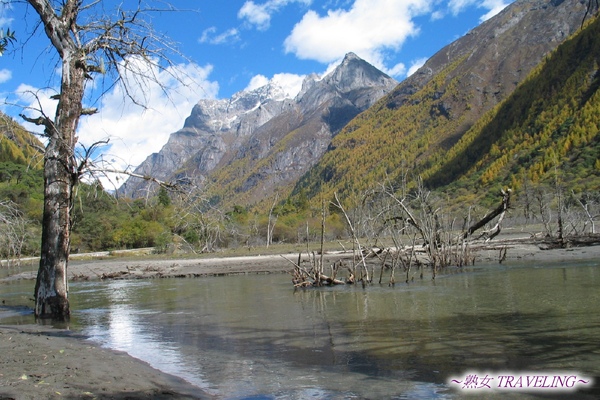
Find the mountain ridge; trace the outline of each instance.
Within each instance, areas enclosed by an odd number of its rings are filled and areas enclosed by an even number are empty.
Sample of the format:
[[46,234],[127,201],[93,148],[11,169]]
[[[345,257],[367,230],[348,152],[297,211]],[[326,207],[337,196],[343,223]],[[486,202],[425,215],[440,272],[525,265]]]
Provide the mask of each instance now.
[[[430,165],[441,163],[447,153],[484,115],[506,99],[540,62],[564,40],[579,29],[585,10],[584,3],[574,0],[559,1],[522,0],[509,5],[499,14],[477,27],[461,38],[440,50],[414,74],[399,84],[394,91],[349,123],[332,141],[330,149],[321,159],[295,186],[294,193],[306,193],[311,197],[331,197],[334,192],[349,194],[367,190],[368,186],[385,179],[399,183],[408,171],[417,175],[427,170]],[[365,166],[358,172],[355,167],[357,159]]]
[[[173,133],[161,151],[150,156],[135,170],[137,174],[152,176],[162,180],[185,182],[200,186],[210,183],[224,188],[228,195],[245,201],[258,202],[264,197],[264,192],[269,191],[282,182],[293,183],[324,153],[332,137],[350,120],[396,86],[397,82],[354,54],[350,52],[333,71],[322,78],[312,74],[305,78],[301,89],[294,99],[287,98],[282,88],[276,86],[274,82],[249,92],[239,92],[230,99],[214,100],[200,100],[180,131]],[[147,190],[152,184],[131,178],[118,190],[125,196],[136,197]],[[282,147],[279,142],[284,141],[295,144],[294,149]],[[240,160],[244,160],[244,168],[239,169]],[[215,194],[223,198],[224,194]]]
[[[416,175],[423,174],[428,184],[438,187],[447,185],[446,176],[438,180],[431,166],[442,165],[450,150],[492,110],[508,98],[542,61],[581,26],[586,3],[576,0],[554,1],[518,0],[500,13],[434,54],[417,72],[391,89],[378,81],[379,76],[367,62],[354,70],[352,66],[363,61],[350,52],[337,69],[325,77],[307,76],[296,99],[257,101],[228,100],[221,105],[227,113],[244,103],[244,118],[239,120],[231,112],[228,119],[211,118],[211,109],[200,101],[182,129],[172,135],[167,146],[180,151],[160,152],[150,157],[172,157],[170,169],[160,168],[160,172],[168,171],[161,179],[194,184],[203,188],[203,195],[226,209],[235,205],[265,209],[275,198],[284,199],[291,193],[293,197],[330,198],[335,191],[342,195],[364,191],[380,180],[401,181],[408,171]],[[145,174],[156,176],[150,167],[161,163],[151,160],[139,169],[149,168]],[[127,182],[128,195],[136,195]],[[263,93],[277,93],[266,88]],[[184,152],[192,147],[196,152]]]

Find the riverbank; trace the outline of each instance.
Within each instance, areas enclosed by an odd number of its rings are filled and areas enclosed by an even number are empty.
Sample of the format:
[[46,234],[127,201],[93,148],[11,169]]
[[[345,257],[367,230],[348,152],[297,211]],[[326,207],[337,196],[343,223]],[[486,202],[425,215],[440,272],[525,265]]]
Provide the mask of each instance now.
[[[0,326],[0,350],[3,356],[0,362],[0,399],[93,399],[180,399],[211,398],[199,389],[181,380],[153,369],[149,365],[123,353],[97,347],[74,332],[35,325],[21,326]],[[285,255],[255,255],[251,256],[166,259],[146,258],[142,256],[133,258],[76,259],[71,262],[69,272],[70,280],[172,278],[240,274],[273,273],[285,273],[291,270],[292,264],[284,259],[296,262],[298,254],[289,253]],[[591,259],[600,260],[600,245],[578,246],[555,248],[547,242],[526,240],[510,237],[491,245],[481,243],[476,247],[477,263],[498,263],[501,251],[507,250],[505,262],[555,262]],[[16,273],[0,280],[0,284],[16,279],[35,279],[34,264],[30,271]],[[330,252],[324,255],[327,263],[352,256],[350,252]]]
[[154,369],[147,364],[124,353],[96,347],[73,332],[34,325],[24,326],[0,326],[0,351],[2,355],[0,362],[0,399],[32,400],[37,399],[112,399],[118,400],[149,399],[206,399],[211,397],[186,382]]
[[[173,256],[164,258],[152,257],[147,254],[133,257],[103,255],[97,256],[75,255],[69,264],[68,277],[70,281],[116,279],[190,278],[213,276],[222,276],[242,274],[286,273],[292,270],[294,264],[298,259],[298,253],[283,254],[222,256],[204,255],[192,258],[188,257],[177,258]],[[519,262],[536,261],[540,262],[578,260],[600,258],[600,237],[589,237],[586,243],[571,243],[564,247],[557,247],[555,243],[546,240],[532,239],[522,234],[503,234],[500,240],[489,242],[475,242],[470,245],[476,263],[499,263],[501,257],[506,262]],[[21,268],[20,272],[14,273],[0,279],[0,283],[4,281],[27,279],[34,280],[37,274],[37,262],[32,261],[29,268]],[[352,257],[352,251],[328,251],[323,256],[326,265]],[[302,254],[302,261],[308,265],[309,257],[305,250]]]

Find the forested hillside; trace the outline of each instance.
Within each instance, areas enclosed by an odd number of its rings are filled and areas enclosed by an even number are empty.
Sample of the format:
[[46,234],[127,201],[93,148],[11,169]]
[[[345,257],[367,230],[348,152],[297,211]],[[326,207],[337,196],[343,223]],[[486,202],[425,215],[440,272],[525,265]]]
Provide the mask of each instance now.
[[9,117],[0,112],[0,259],[7,259],[23,253],[27,254],[35,252],[39,247],[39,239],[41,219],[43,204],[43,188],[42,161],[40,149],[42,145],[37,139]]
[[[237,207],[227,213],[219,211],[210,213],[210,206],[199,194],[182,191],[170,193],[163,189],[154,196],[134,200],[116,197],[106,192],[98,182],[80,182],[75,189],[75,198],[72,210],[72,222],[71,249],[73,253],[107,250],[154,247],[156,252],[180,249],[187,251],[210,251],[231,245],[264,243],[267,215],[251,214],[243,207]],[[43,202],[43,178],[41,149],[43,145],[37,138],[7,116],[0,113],[0,261],[15,263],[23,256],[39,255],[40,248]]]
[[[17,259],[23,255],[34,255],[39,253],[40,247],[43,201],[42,143],[33,135],[6,115],[0,114],[0,260]],[[87,184],[82,182],[76,189],[76,199],[73,209],[73,230],[71,247],[75,252],[153,246],[165,246],[171,235],[168,200],[156,198],[137,201],[118,200],[105,191],[97,184]]]
[[[503,14],[500,25],[489,24],[468,35],[463,47],[454,44],[433,57],[423,69],[351,121],[334,138],[320,161],[300,180],[289,198],[281,187],[267,192],[260,207],[240,203],[219,205],[207,191],[184,187],[169,193],[164,188],[155,195],[135,200],[116,198],[104,191],[99,183],[83,182],[76,187],[71,248],[76,252],[155,246],[159,250],[213,251],[222,247],[251,246],[318,240],[322,222],[326,228],[325,239],[348,238],[348,222],[340,206],[363,217],[360,234],[381,233],[381,226],[374,227],[375,215],[393,218],[385,202],[397,196],[417,204],[424,219],[438,209],[448,232],[463,229],[470,219],[485,214],[497,200],[501,188],[513,188],[511,215],[522,222],[536,224],[545,235],[595,233],[600,207],[600,67],[600,20],[592,20],[549,54],[524,77],[514,78],[525,70],[512,70],[527,54],[515,54],[524,41],[514,32],[516,42],[508,45],[502,66],[504,72],[490,71],[488,48],[469,47],[478,35],[489,38],[493,31],[515,28],[514,17],[525,15],[519,8]],[[25,255],[38,253],[43,201],[40,142],[11,119],[1,115],[0,138],[0,213],[19,224],[0,223],[0,258],[10,258],[17,250]],[[489,76],[485,87],[478,72],[482,67]],[[575,13],[570,19],[581,21],[582,14]],[[374,188],[383,192],[375,202]],[[274,149],[287,142],[274,142]]]
[[451,65],[439,73],[420,90],[408,97],[400,107],[390,103],[390,98],[386,98],[351,122],[334,140],[319,164],[304,177],[294,191],[313,198],[330,198],[335,191],[343,196],[361,192],[384,180],[399,184],[408,174],[414,178],[420,175],[426,187],[445,193],[458,201],[480,199],[502,187],[521,188],[525,185],[554,184],[559,180],[567,191],[597,190],[600,183],[600,170],[598,129],[600,108],[599,97],[600,21],[595,20],[549,55],[511,95],[478,120],[460,138],[447,133],[459,130],[464,114],[451,107],[442,107],[458,96],[467,96],[464,103],[468,111],[470,94],[456,90],[461,84],[460,77],[450,77],[456,65]]
[[40,168],[41,152],[41,144],[37,139],[11,118],[4,114],[0,113],[0,163],[6,162],[31,165],[34,168]]
[[558,181],[568,189],[577,192],[600,189],[600,138],[598,134],[600,121],[600,39],[600,19],[590,24],[580,33],[553,52],[508,99],[485,116],[455,145],[449,151],[439,150],[433,155],[431,165],[423,165],[422,173],[426,183],[433,187],[463,188],[479,192],[486,191],[495,186],[509,186],[518,189],[529,183],[534,184],[543,183],[554,184]]

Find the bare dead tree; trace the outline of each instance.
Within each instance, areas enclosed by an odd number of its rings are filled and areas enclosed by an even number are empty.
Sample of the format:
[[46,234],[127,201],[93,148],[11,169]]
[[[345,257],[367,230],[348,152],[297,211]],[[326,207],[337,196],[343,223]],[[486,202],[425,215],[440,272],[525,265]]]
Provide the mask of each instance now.
[[321,214],[321,229],[319,253],[318,259],[314,251],[311,252],[310,248],[308,230],[308,223],[307,228],[306,252],[308,256],[310,268],[302,266],[302,253],[298,254],[297,262],[290,260],[283,256],[280,256],[285,259],[290,263],[294,265],[294,269],[290,272],[292,276],[292,282],[295,288],[302,288],[315,286],[332,285],[342,285],[346,283],[354,283],[353,273],[353,269],[349,268],[350,276],[345,282],[337,278],[338,270],[346,265],[343,260],[339,260],[331,265],[331,273],[329,276],[324,273],[324,248],[325,228],[326,210],[325,203],[323,200]]
[[586,218],[586,222],[584,224],[584,231],[586,226],[589,222],[590,228],[590,234],[596,234],[595,223],[596,219],[600,218],[600,208],[598,202],[598,198],[594,198],[594,196],[588,193],[585,193],[577,197],[573,191],[573,196],[580,206],[584,213]]
[[[458,267],[474,264],[474,256],[470,247],[471,236],[478,231],[483,230],[477,239],[492,240],[500,233],[504,219],[510,207],[512,189],[501,190],[502,199],[500,205],[472,224],[469,206],[469,216],[462,231],[453,231],[456,220],[444,211],[445,202],[424,188],[421,180],[417,179],[410,190],[396,188],[389,180],[379,184],[377,188],[366,192],[360,205],[352,209],[352,214],[367,214],[353,217],[343,205],[338,195],[334,192],[334,200],[331,204],[344,216],[353,244],[353,263],[345,268],[343,263],[334,263],[330,277],[323,275],[323,271],[313,254],[310,269],[302,267],[299,258],[297,263],[287,260],[296,267],[292,273],[295,287],[318,286],[322,284],[339,284],[335,281],[340,268],[348,269],[349,277],[345,283],[354,283],[361,279],[363,284],[370,283],[374,276],[375,266],[379,260],[379,284],[383,281],[384,272],[389,270],[389,285],[394,285],[396,281],[395,274],[400,267],[405,272],[405,283],[411,282],[416,274],[423,278],[425,266],[430,267],[434,280],[439,269],[454,265]],[[363,231],[368,234],[375,232],[373,237],[359,236],[356,228],[357,222],[373,226]],[[393,247],[364,246],[375,238],[383,243],[393,243]],[[376,230],[372,222],[378,220],[380,225]],[[501,253],[501,262],[506,256],[506,248]]]
[[28,224],[22,212],[19,211],[17,204],[9,200],[4,201],[0,201],[0,259],[6,259],[6,266],[19,266],[23,247],[28,236],[27,227]]
[[363,246],[361,244],[354,225],[347,212],[338,197],[337,193],[334,193],[335,202],[332,204],[336,207],[341,211],[345,219],[352,237],[354,245],[353,248],[353,258],[354,266],[352,269],[352,273],[355,278],[357,276],[356,269],[358,265],[362,266],[363,277],[361,280],[363,284],[370,283],[371,281],[365,259],[365,254],[363,250]]
[[173,211],[172,222],[174,230],[183,241],[187,241],[183,236],[186,232],[189,237],[194,237],[194,243],[188,243],[190,249],[195,252],[198,251],[202,253],[215,251],[222,239],[224,222],[224,215],[220,210],[212,206],[208,198],[204,196],[202,190],[196,186],[189,185],[184,188],[180,186],[172,192],[173,202],[172,201]]
[[502,189],[501,192],[502,199],[501,204],[467,229],[463,234],[463,239],[466,239],[478,230],[497,218],[496,223],[493,227],[487,230],[484,230],[478,238],[479,239],[483,238],[487,241],[491,240],[499,234],[501,230],[502,223],[506,213],[510,207],[510,203],[512,190],[508,189],[506,190]]
[[267,225],[266,247],[268,248],[272,243],[274,230],[278,217],[278,215],[274,213],[275,208],[277,204],[280,194],[276,193],[272,204],[269,210]]
[[[35,315],[40,318],[49,317],[60,320],[68,320],[70,313],[68,294],[67,269],[70,247],[70,235],[71,225],[70,212],[73,200],[73,190],[88,165],[88,159],[79,160],[76,153],[77,129],[81,117],[95,114],[97,109],[83,107],[83,98],[87,85],[96,76],[112,76],[116,84],[122,84],[126,94],[135,104],[143,104],[145,100],[136,97],[134,88],[144,88],[147,82],[159,82],[156,71],[169,71],[165,66],[172,65],[168,55],[175,49],[171,42],[154,31],[148,16],[159,8],[143,8],[142,2],[136,2],[133,9],[125,9],[122,2],[112,11],[107,9],[104,2],[96,0],[26,0],[25,3],[35,10],[47,38],[59,57],[61,66],[61,82],[58,94],[54,97],[58,102],[55,114],[51,116],[40,108],[38,116],[22,115],[23,120],[44,127],[43,135],[47,142],[44,155],[44,208],[42,234],[41,258],[35,290]],[[167,3],[157,2],[165,12],[174,10]]]
[[551,206],[552,196],[549,191],[544,188],[541,185],[535,188],[534,196],[536,204],[537,212],[537,216],[539,216],[544,228],[544,232],[546,236],[553,236],[552,221],[552,210]]
[[[389,182],[381,185],[381,190],[394,201],[397,210],[393,218],[404,223],[413,230],[420,239],[424,250],[426,254],[427,262],[432,268],[434,278],[438,268],[447,266],[449,259],[445,253],[450,250],[450,242],[446,243],[442,243],[442,235],[443,229],[440,216],[441,212],[441,208],[435,204],[430,191],[426,190],[420,177],[416,180],[416,188],[410,192],[406,191],[397,191]],[[412,263],[413,253],[407,263]]]

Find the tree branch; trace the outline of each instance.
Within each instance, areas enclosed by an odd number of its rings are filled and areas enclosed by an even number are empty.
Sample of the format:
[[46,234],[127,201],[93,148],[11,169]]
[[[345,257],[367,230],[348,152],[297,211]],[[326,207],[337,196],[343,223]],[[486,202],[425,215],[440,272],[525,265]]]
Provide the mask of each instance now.
[[[65,21],[64,18],[74,18],[77,16],[76,11],[79,1],[77,0],[67,0],[63,7],[63,15],[59,18],[49,0],[27,0],[28,3],[35,9],[43,23],[47,35],[62,58],[66,52],[72,51],[77,47],[72,37],[67,33],[74,21]],[[66,27],[65,22],[70,22]]]
[[144,180],[156,183],[159,185],[168,189],[176,190],[178,187],[177,183],[166,182],[158,179],[151,176],[139,174],[129,171],[111,168],[98,168],[93,166],[93,164],[87,168],[87,172],[94,173],[110,173],[127,175],[131,177],[139,178]]
[[48,118],[42,116],[35,118],[30,118],[23,114],[19,114],[21,118],[22,118],[27,122],[32,123],[39,126],[46,126],[49,121]]
[[99,112],[97,108],[83,108],[81,111],[81,115],[93,115]]
[[497,208],[491,212],[487,214],[480,220],[476,223],[469,227],[467,231],[463,234],[463,239],[465,239],[479,229],[484,226],[491,221],[496,217],[500,215],[501,216],[498,222],[494,228],[488,231],[484,232],[484,235],[497,229],[497,231],[490,239],[496,236],[499,232],[499,227],[505,213],[510,206],[510,198],[512,190],[510,189],[505,190],[507,191],[501,190],[502,200],[501,204]]

